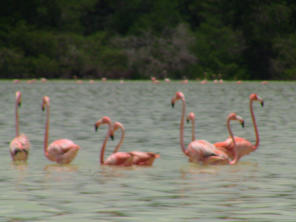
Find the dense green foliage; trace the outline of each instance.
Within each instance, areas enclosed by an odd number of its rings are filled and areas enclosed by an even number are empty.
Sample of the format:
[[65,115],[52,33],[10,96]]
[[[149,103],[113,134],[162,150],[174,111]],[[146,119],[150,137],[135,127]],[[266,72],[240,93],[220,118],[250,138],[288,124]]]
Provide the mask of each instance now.
[[296,10],[296,2],[291,0],[152,0],[130,0],[126,1],[118,0],[7,0],[1,2],[0,13],[0,78],[35,78],[39,77],[54,78],[98,78],[104,76],[111,78],[148,78],[152,75],[161,78],[167,77],[174,78],[212,78],[220,76],[225,79],[296,79]]

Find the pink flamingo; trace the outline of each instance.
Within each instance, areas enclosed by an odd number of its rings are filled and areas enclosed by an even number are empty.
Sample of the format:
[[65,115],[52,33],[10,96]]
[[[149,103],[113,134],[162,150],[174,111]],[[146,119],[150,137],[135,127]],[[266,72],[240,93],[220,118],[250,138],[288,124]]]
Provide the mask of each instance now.
[[192,112],[191,111],[188,115],[186,121],[187,119],[187,123],[189,123],[190,120],[192,123],[192,141],[196,140],[195,139],[195,114]]
[[10,143],[10,153],[13,161],[26,161],[29,155],[30,143],[27,137],[23,134],[20,135],[19,128],[19,118],[18,109],[21,105],[21,99],[22,95],[20,91],[18,91],[17,90],[16,95],[15,112],[16,136]]
[[[133,164],[135,165],[148,166],[152,166],[155,159],[160,157],[160,155],[152,152],[133,151],[128,153],[131,153],[133,156]],[[120,140],[118,144],[115,148],[113,152],[113,153],[117,153],[121,146],[123,142],[125,135],[125,129],[123,125],[119,122],[115,122],[113,125],[113,132],[114,132],[120,128],[121,130],[121,136]]]
[[181,92],[177,92],[175,96],[172,99],[171,103],[174,108],[174,105],[177,100],[181,100],[182,102],[182,111],[180,125],[180,143],[181,149],[186,156],[188,157],[190,162],[194,162],[208,164],[215,164],[228,162],[228,157],[226,154],[219,150],[212,144],[205,140],[195,140],[190,143],[187,147],[187,149],[185,149],[184,140],[184,121],[186,108],[186,104],[184,94]]
[[40,79],[42,83],[48,82],[47,81],[47,79],[46,78],[42,78]]
[[[230,113],[228,116],[227,121],[227,127],[230,137],[234,143],[233,155],[231,157],[228,152],[223,152],[226,154],[223,154],[228,156],[228,160],[225,158],[217,159],[211,159],[207,162],[209,163],[214,164],[232,164],[230,165],[237,163],[238,159],[239,156],[238,156],[236,144],[234,140],[233,134],[230,127],[230,120],[238,120],[241,124],[243,128],[244,126],[244,120],[239,116],[234,113]],[[195,135],[194,131],[195,125],[195,114],[191,112],[187,117],[187,121],[192,121],[192,141],[196,140],[195,139]],[[218,154],[218,155],[222,153],[215,151],[214,152]],[[233,159],[231,162],[230,159]]]
[[244,122],[243,118],[239,116],[235,113],[230,113],[227,118],[227,127],[229,134],[230,137],[232,141],[233,145],[233,159],[230,161],[229,159],[228,162],[231,165],[236,164],[239,160],[238,146],[237,145],[235,140],[230,126],[230,122],[231,120],[235,120],[239,121],[242,127],[244,127]]
[[[252,120],[255,132],[256,140],[255,146],[249,141],[244,138],[239,137],[235,137],[238,155],[238,160],[245,155],[247,155],[251,152],[255,151],[258,148],[260,140],[259,135],[258,129],[253,109],[253,101],[259,101],[262,107],[265,105],[263,99],[256,94],[251,94],[249,97],[249,106]],[[228,154],[230,156],[234,156],[234,152],[233,143],[231,138],[229,138],[222,142],[218,142],[214,144],[218,149],[222,150]]]
[[163,79],[165,80],[165,82],[169,83],[171,80],[168,78]]
[[132,166],[133,162],[133,154],[128,152],[120,152],[114,153],[109,156],[105,162],[104,158],[104,154],[107,142],[109,138],[109,137],[113,138],[113,134],[112,123],[111,119],[107,116],[105,116],[95,123],[95,131],[96,129],[96,132],[100,125],[104,124],[108,124],[109,128],[101,148],[100,159],[101,166],[102,165],[107,165],[126,166]]
[[58,162],[56,163],[63,164],[69,164],[76,156],[80,148],[80,146],[79,146],[72,141],[68,139],[62,139],[56,140],[53,142],[48,146],[49,129],[50,103],[50,98],[44,95],[42,105],[42,110],[44,111],[46,107],[47,114],[46,112],[47,119],[46,117],[46,119],[44,141],[44,152],[46,157],[51,161]]

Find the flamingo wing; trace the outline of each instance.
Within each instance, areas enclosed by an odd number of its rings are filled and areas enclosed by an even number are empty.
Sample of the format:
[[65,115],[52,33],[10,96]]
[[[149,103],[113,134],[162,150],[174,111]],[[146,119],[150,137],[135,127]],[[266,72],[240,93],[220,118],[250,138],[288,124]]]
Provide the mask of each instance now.
[[61,164],[67,164],[71,162],[76,156],[80,147],[72,141],[67,139],[59,139],[61,140],[57,140],[50,144],[48,148],[48,157],[49,159]]
[[214,148],[212,144],[204,140],[195,140],[189,144],[186,150],[186,154],[189,158],[191,162],[203,162],[205,158],[209,157],[210,156],[215,156]]
[[[236,147],[238,154],[238,159],[239,159],[243,156],[248,154],[254,150],[254,146],[251,142],[244,138],[240,137],[234,137],[236,143]],[[218,142],[214,144],[217,149],[221,150],[229,154],[229,155],[232,159],[234,155],[233,152],[233,143],[231,139],[232,138],[229,138],[222,142]]]
[[111,154],[106,160],[104,163],[104,164],[109,165],[126,166],[131,166],[133,162],[133,155],[127,152],[118,152]]
[[30,142],[27,137],[23,134],[19,136],[14,138],[11,142],[10,145],[10,152],[13,160],[18,160],[23,161],[27,159],[29,152],[30,146]]
[[131,151],[133,152],[129,152],[133,155],[133,164],[138,165],[147,166],[151,166],[153,163],[155,159],[160,157],[160,155],[152,152],[147,152],[135,151]]
[[229,159],[227,155],[223,152],[219,150],[212,144],[205,140],[197,140],[190,143],[186,151],[187,154],[190,162],[194,162],[206,164],[227,164]]

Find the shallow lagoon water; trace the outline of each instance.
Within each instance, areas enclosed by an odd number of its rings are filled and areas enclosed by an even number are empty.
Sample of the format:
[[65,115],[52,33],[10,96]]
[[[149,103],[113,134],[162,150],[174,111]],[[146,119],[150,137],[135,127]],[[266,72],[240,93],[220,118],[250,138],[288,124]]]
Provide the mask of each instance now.
[[[211,83],[203,85],[198,82],[191,82],[184,84],[177,82],[163,83],[156,85],[149,82],[133,81],[122,84],[118,82],[102,82],[77,84],[73,81],[52,81],[30,84],[24,83],[14,84],[9,81],[0,81],[1,113],[0,118],[0,136],[1,140],[0,159],[1,164],[0,175],[0,221],[152,221],[230,221],[296,221],[296,147],[295,82],[273,82],[263,85],[258,82],[245,82],[238,84],[231,82],[220,84]],[[244,137],[254,142],[255,138],[250,116],[248,95],[255,92],[265,100],[264,108],[254,102],[254,109],[261,139],[259,149],[248,156],[243,157],[236,166],[202,166],[188,163],[179,146],[179,126],[181,110],[181,103],[177,102],[175,108],[171,108],[170,102],[176,91],[183,91],[187,102],[187,112],[194,111],[196,115],[196,130],[197,138],[215,142],[227,139],[226,118],[229,112],[235,112],[245,119],[245,129],[241,128],[239,124],[232,123],[235,135]],[[136,150],[156,152],[161,156],[152,167],[131,167],[127,168],[99,166],[99,151],[107,129],[103,126],[95,133],[93,124],[104,115],[109,115],[113,121],[120,121],[126,127],[126,138],[121,151]],[[62,138],[69,138],[82,147],[72,164],[61,166],[48,161],[43,154],[43,142],[45,115],[41,110],[41,102],[44,95],[51,97],[50,141]],[[14,136],[14,111],[15,93],[18,89],[23,93],[20,117],[21,131],[29,137],[32,145],[29,159],[27,164],[14,165],[9,154],[9,142]],[[106,157],[110,153],[121,135],[115,134],[115,140],[108,142]],[[185,129],[185,143],[190,142],[191,130],[189,123]]]

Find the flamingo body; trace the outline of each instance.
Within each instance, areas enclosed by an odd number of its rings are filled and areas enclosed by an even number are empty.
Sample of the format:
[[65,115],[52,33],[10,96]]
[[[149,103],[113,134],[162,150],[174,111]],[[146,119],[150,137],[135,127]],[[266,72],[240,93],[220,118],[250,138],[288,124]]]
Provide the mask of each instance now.
[[133,163],[134,165],[147,166],[152,166],[154,162],[155,159],[160,157],[160,155],[152,152],[151,152],[134,151],[130,152],[134,157],[133,159]]
[[79,146],[72,141],[68,139],[60,139],[53,142],[48,146],[46,155],[49,160],[56,162],[60,164],[69,164],[76,156],[80,148],[80,146]]
[[109,165],[126,166],[132,166],[133,164],[133,155],[131,153],[123,152],[118,152],[110,155],[104,162],[105,165]]
[[195,140],[190,143],[185,151],[187,156],[189,157],[189,161],[191,162],[207,164],[219,164],[228,163],[229,158],[226,154],[218,150],[217,150],[215,146],[209,142],[205,140]]
[[[236,147],[238,154],[238,159],[239,159],[244,156],[249,154],[255,150],[256,149],[254,145],[251,142],[244,138],[240,137],[234,137],[236,143]],[[214,144],[219,150],[222,150],[227,153],[232,159],[234,155],[233,153],[233,149],[234,149],[232,140],[231,138],[227,138],[226,140],[222,142],[218,142]]]
[[27,137],[23,134],[21,134],[21,135],[14,138],[10,143],[10,153],[13,160],[14,161],[26,161],[29,155],[30,143]]

